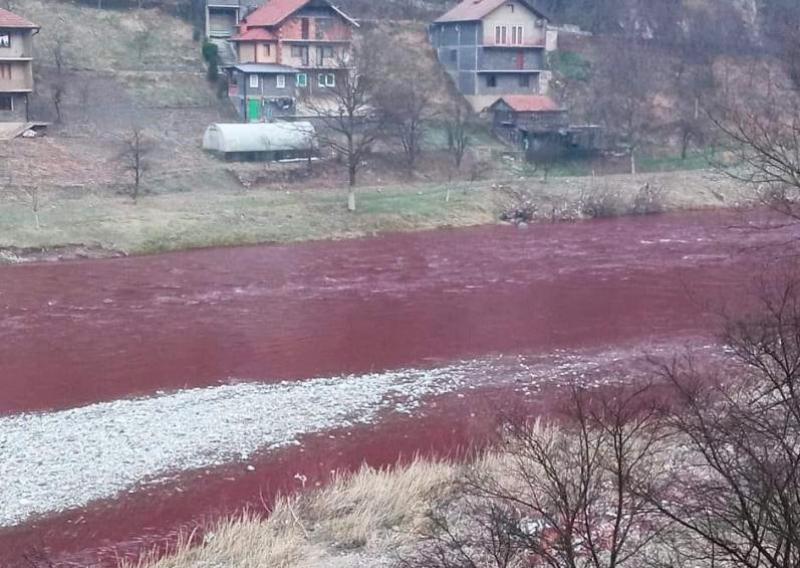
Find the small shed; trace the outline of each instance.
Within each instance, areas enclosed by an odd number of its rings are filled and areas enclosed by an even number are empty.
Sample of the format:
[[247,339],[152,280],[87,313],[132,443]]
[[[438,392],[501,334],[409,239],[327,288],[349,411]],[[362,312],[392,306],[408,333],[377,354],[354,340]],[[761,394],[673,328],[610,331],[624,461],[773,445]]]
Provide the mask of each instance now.
[[290,159],[311,158],[315,153],[317,148],[315,127],[309,122],[275,122],[271,123],[214,123],[206,129],[203,139],[203,149],[222,156],[228,159],[276,161]]

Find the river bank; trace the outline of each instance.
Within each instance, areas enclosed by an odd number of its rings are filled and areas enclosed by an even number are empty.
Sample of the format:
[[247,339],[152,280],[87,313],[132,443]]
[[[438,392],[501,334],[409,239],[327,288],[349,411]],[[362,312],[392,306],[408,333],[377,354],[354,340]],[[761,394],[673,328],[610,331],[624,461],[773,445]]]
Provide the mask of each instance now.
[[[139,255],[206,247],[356,238],[384,233],[496,224],[505,210],[514,209],[522,198],[531,206],[534,221],[574,220],[586,216],[582,206],[588,199],[612,199],[620,205],[617,215],[630,211],[643,187],[654,188],[663,211],[690,210],[739,206],[748,203],[748,188],[723,175],[706,170],[625,176],[554,178],[546,182],[532,178],[357,188],[358,208],[354,213],[346,210],[346,189],[263,190],[235,188],[221,179],[217,189],[196,189],[147,195],[135,203],[127,196],[90,192],[52,192],[38,196],[35,202],[22,199],[0,203],[0,263]],[[196,187],[215,187],[207,182]]]
[[[327,482],[332,471],[353,471],[365,462],[378,469],[414,455],[447,457],[489,433],[498,410],[525,401],[549,407],[554,399],[540,391],[542,378],[555,379],[554,389],[569,380],[603,380],[637,370],[642,354],[669,356],[689,345],[714,347],[719,313],[743,310],[745,293],[785,244],[796,240],[799,228],[763,211],[712,211],[531,226],[526,230],[502,226],[384,235],[376,238],[193,251],[115,259],[2,266],[0,357],[3,362],[0,437],[12,451],[0,463],[10,473],[0,511],[0,565],[25,567],[24,556],[42,545],[58,564],[82,566],[116,566],[97,559],[132,558],[212,519],[226,518],[301,488]],[[774,230],[752,230],[775,222]]]

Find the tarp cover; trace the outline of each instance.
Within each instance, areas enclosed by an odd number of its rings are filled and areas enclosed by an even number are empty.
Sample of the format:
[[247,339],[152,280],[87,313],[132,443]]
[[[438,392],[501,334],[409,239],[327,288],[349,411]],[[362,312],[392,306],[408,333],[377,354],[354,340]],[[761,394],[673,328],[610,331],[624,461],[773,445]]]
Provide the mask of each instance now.
[[315,128],[310,122],[275,122],[273,123],[234,123],[230,124],[218,123],[210,125],[205,132],[203,139],[203,148],[210,151],[223,153],[309,151],[314,149],[315,139]]

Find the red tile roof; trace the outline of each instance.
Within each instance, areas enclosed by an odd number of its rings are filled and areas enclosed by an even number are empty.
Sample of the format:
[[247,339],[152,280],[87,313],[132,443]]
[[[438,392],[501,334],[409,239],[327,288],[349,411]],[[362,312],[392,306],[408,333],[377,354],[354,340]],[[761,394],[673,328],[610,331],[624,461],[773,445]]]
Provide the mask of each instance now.
[[0,8],[0,28],[22,28],[39,29],[39,26],[7,10]]
[[274,26],[279,24],[298,10],[310,2],[310,0],[267,0],[266,3],[245,17],[243,21],[249,26]]
[[[311,0],[267,0],[266,3],[245,17],[243,21],[249,26],[267,26],[269,27],[279,25],[293,14],[311,2]],[[327,1],[325,3],[346,20],[355,26],[358,26],[355,20]]]
[[277,40],[277,35],[272,31],[265,28],[247,28],[246,31],[240,32],[235,35],[231,38],[231,41],[273,41]]
[[[510,0],[462,0],[459,4],[449,11],[434,21],[437,23],[460,22],[474,21],[481,20]],[[542,17],[547,16],[524,0],[520,0],[521,3],[535,13]]]
[[554,100],[549,97],[541,95],[505,95],[496,101],[492,106],[494,106],[503,101],[516,112],[555,112],[565,110],[557,104]]

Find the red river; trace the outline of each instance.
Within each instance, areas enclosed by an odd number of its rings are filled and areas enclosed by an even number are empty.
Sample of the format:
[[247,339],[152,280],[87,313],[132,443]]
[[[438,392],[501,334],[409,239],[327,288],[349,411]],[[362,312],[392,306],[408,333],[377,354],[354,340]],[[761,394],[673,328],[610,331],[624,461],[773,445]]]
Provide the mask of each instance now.
[[[124,259],[4,266],[0,270],[0,415],[68,410],[104,401],[224,384],[233,380],[278,382],[400,369],[442,367],[454,361],[500,356],[547,356],[554,352],[596,352],[623,347],[634,351],[658,344],[680,349],[714,340],[719,308],[738,309],[757,276],[800,231],[793,226],[759,231],[748,225],[765,221],[764,213],[707,212],[568,224],[532,226],[525,230],[504,226],[390,235],[361,240],[206,250]],[[294,472],[305,471],[310,483],[324,480],[333,469],[390,464],[416,453],[452,454],[489,431],[492,413],[506,395],[486,387],[466,395],[441,395],[419,415],[391,415],[378,423],[308,435],[301,446],[266,452],[255,460],[255,472],[245,471],[240,464],[183,473],[80,509],[41,516],[20,526],[0,528],[0,566],[25,566],[24,555],[43,550],[63,565],[86,566],[123,554],[134,554],[200,522],[268,500],[278,492],[298,489]]]

